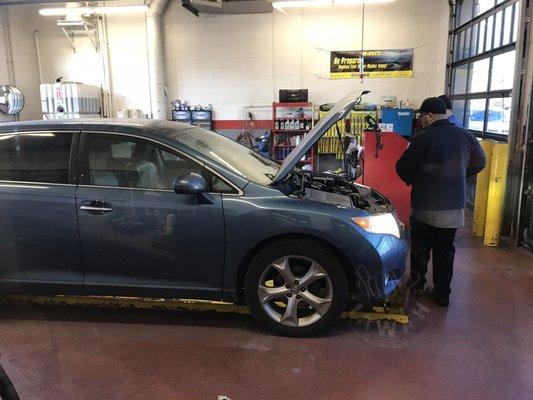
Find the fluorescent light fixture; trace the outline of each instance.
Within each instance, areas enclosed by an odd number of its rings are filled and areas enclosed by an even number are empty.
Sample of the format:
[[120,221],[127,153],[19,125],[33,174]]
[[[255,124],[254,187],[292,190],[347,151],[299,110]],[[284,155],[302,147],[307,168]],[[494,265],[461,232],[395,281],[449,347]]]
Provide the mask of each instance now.
[[39,14],[45,16],[60,16],[83,15],[99,14],[114,15],[118,15],[138,13],[145,13],[148,9],[148,5],[137,5],[135,6],[118,6],[96,7],[74,7],[52,8],[39,9]]
[[395,0],[290,0],[286,1],[277,1],[272,3],[273,7],[277,9],[294,8],[310,8],[325,7],[346,6],[350,6],[366,4],[389,3],[393,2]]

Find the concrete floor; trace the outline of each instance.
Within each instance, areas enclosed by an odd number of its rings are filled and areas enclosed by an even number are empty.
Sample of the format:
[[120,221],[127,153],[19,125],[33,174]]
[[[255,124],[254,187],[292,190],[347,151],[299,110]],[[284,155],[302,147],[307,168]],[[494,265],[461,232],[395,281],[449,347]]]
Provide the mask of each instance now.
[[259,328],[250,316],[226,314],[135,310],[106,310],[81,308],[14,306],[0,308],[0,362],[11,377],[22,399],[214,399],[224,395],[233,400],[288,399],[472,399],[495,400],[532,398],[533,384],[533,255],[512,246],[496,249],[484,247],[465,230],[458,234],[454,288],[449,309],[439,308],[426,299],[411,301],[412,322],[405,328],[390,323],[378,325],[342,320],[324,337],[309,339],[292,339],[273,336]]

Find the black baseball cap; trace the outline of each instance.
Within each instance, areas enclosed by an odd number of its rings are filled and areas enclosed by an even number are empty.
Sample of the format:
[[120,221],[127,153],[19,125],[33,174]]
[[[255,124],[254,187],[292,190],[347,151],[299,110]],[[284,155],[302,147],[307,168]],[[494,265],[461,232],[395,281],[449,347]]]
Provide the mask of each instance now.
[[425,114],[429,113],[436,114],[446,114],[446,106],[445,102],[440,99],[435,97],[426,98],[423,102],[420,108],[417,112],[421,114]]
[[452,103],[450,99],[447,95],[442,95],[437,97],[445,103],[447,110],[452,110]]

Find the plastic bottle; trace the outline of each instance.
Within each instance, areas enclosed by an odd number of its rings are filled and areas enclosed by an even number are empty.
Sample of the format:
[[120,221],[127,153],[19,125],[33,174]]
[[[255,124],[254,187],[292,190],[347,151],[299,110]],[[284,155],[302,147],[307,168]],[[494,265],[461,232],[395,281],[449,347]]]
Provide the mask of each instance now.
[[285,128],[285,121],[281,121],[281,130],[284,130]]

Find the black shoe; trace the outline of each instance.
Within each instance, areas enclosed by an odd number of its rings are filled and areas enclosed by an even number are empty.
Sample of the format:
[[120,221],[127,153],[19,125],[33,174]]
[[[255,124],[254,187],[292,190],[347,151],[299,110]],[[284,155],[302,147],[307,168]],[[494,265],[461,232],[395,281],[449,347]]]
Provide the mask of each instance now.
[[438,296],[433,289],[430,293],[429,291],[429,297],[438,305],[442,307],[448,307],[449,305],[449,299],[444,297]]

